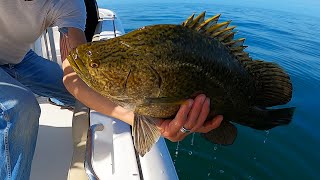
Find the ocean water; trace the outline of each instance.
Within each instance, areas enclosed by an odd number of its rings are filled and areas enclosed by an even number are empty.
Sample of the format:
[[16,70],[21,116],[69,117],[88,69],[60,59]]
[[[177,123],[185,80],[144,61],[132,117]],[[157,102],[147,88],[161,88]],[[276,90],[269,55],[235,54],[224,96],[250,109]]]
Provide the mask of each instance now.
[[289,74],[293,83],[293,100],[285,106],[295,106],[296,110],[292,123],[288,126],[278,127],[268,131],[259,131],[244,127],[238,126],[238,136],[236,142],[230,146],[219,146],[204,140],[197,134],[190,135],[184,140],[178,143],[167,142],[169,149],[179,176],[181,180],[240,179],[317,179],[320,175],[320,135],[319,131],[320,125],[320,23],[320,18],[294,13],[242,6],[219,5],[211,3],[186,3],[162,2],[118,3],[114,1],[97,1],[100,7],[111,9],[115,11],[121,19],[126,33],[143,26],[154,24],[179,24],[193,13],[200,13],[205,10],[208,17],[221,12],[220,21],[232,20],[231,25],[237,25],[237,37],[246,37],[245,44],[249,46],[246,50],[255,59],[262,59],[266,61],[275,62],[282,66]]

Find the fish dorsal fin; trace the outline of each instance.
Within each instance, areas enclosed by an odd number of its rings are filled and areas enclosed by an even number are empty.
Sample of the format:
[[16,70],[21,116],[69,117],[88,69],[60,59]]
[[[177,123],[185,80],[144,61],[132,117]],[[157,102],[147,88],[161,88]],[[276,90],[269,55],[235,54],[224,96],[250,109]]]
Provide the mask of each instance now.
[[234,36],[236,32],[234,32],[235,26],[227,27],[230,25],[231,21],[227,21],[219,23],[218,22],[219,18],[222,14],[218,14],[210,18],[205,20],[205,13],[207,12],[203,12],[196,17],[195,18],[195,14],[192,14],[187,20],[182,23],[182,25],[186,27],[197,31],[202,34],[205,34],[211,37],[216,39],[229,49],[231,54],[232,54],[242,63],[247,61],[251,61],[252,59],[247,52],[244,52],[244,48],[248,47],[243,45],[245,40],[244,38],[234,39]]
[[211,37],[217,40],[229,50],[230,54],[232,54],[252,76],[256,81],[256,92],[255,105],[268,107],[277,105],[284,104],[290,101],[292,96],[292,86],[290,78],[286,72],[282,68],[277,65],[273,63],[268,62],[264,62],[260,60],[253,60],[248,53],[243,50],[248,47],[244,45],[245,38],[234,39],[235,31],[234,33],[235,26],[228,27],[232,21],[227,21],[218,23],[219,17],[222,15],[218,14],[206,20],[205,19],[205,11],[196,17],[195,18],[195,14],[192,14],[186,21],[182,23],[182,26],[192,29],[200,33]]

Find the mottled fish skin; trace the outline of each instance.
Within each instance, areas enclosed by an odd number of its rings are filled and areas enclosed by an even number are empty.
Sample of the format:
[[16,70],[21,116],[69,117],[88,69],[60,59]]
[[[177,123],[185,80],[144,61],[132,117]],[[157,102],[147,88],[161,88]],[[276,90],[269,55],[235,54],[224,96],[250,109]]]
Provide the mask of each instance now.
[[68,57],[70,64],[87,85],[117,104],[135,112],[134,136],[141,136],[135,142],[135,146],[141,155],[145,154],[160,135],[155,124],[156,119],[165,119],[174,117],[180,106],[186,99],[192,98],[201,93],[205,94],[211,99],[209,119],[218,114],[222,114],[225,120],[221,128],[204,135],[208,140],[220,144],[232,144],[237,134],[236,128],[229,121],[261,130],[272,128],[276,126],[288,124],[291,120],[294,108],[288,108],[270,111],[267,107],[284,104],[290,101],[292,94],[292,85],[289,77],[277,64],[260,61],[253,61],[244,50],[243,39],[233,40],[233,27],[228,27],[230,21],[217,24],[219,14],[205,21],[204,13],[195,18],[191,17],[181,25],[154,25],[141,28],[119,37],[104,41],[94,42],[82,45],[73,50]]
[[[220,103],[233,104],[233,107],[245,108],[253,104],[252,95],[255,91],[252,79],[242,66],[235,60],[226,48],[217,41],[207,38],[203,35],[180,25],[156,25],[154,26],[148,26],[114,39],[84,45],[77,48],[78,52],[77,57],[85,59],[87,71],[91,74],[88,85],[95,89],[102,94],[116,101],[129,103],[133,103],[137,106],[142,105],[154,106],[153,102],[148,102],[148,98],[172,98],[181,102],[186,99],[194,96],[194,94],[203,93],[212,98],[212,105],[224,106]],[[180,104],[178,103],[172,113],[163,111],[163,108],[157,109],[154,107],[150,108],[152,112],[143,114],[163,118],[170,117],[175,113]],[[91,68],[89,63],[95,63],[99,64],[99,68]],[[215,108],[215,113],[224,113],[222,108]],[[85,53],[91,51],[90,56]],[[168,105],[172,106],[172,102]]]

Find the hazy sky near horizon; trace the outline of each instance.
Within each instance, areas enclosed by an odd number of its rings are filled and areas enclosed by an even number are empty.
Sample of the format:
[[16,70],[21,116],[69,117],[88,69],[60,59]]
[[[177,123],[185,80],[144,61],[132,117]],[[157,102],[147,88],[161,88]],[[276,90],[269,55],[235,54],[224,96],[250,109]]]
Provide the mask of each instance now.
[[96,0],[99,2],[104,4],[113,3],[134,3],[138,2],[147,3],[180,3],[178,2],[185,3],[191,2],[194,3],[205,3],[203,2],[209,3],[225,5],[241,6],[254,7],[263,8],[267,9],[278,10],[300,14],[304,14],[313,16],[320,17],[320,0]]

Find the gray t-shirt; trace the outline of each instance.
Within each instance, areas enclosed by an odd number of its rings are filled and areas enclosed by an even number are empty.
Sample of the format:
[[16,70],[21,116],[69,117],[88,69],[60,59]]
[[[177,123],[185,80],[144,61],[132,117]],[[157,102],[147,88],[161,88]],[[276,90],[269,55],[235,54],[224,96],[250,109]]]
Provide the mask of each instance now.
[[18,0],[0,0],[0,64],[9,64],[7,63],[15,64],[19,63],[30,49],[30,45],[44,32],[47,27],[58,26],[59,28],[66,27],[72,27],[84,30],[85,27],[86,15],[84,0]]

